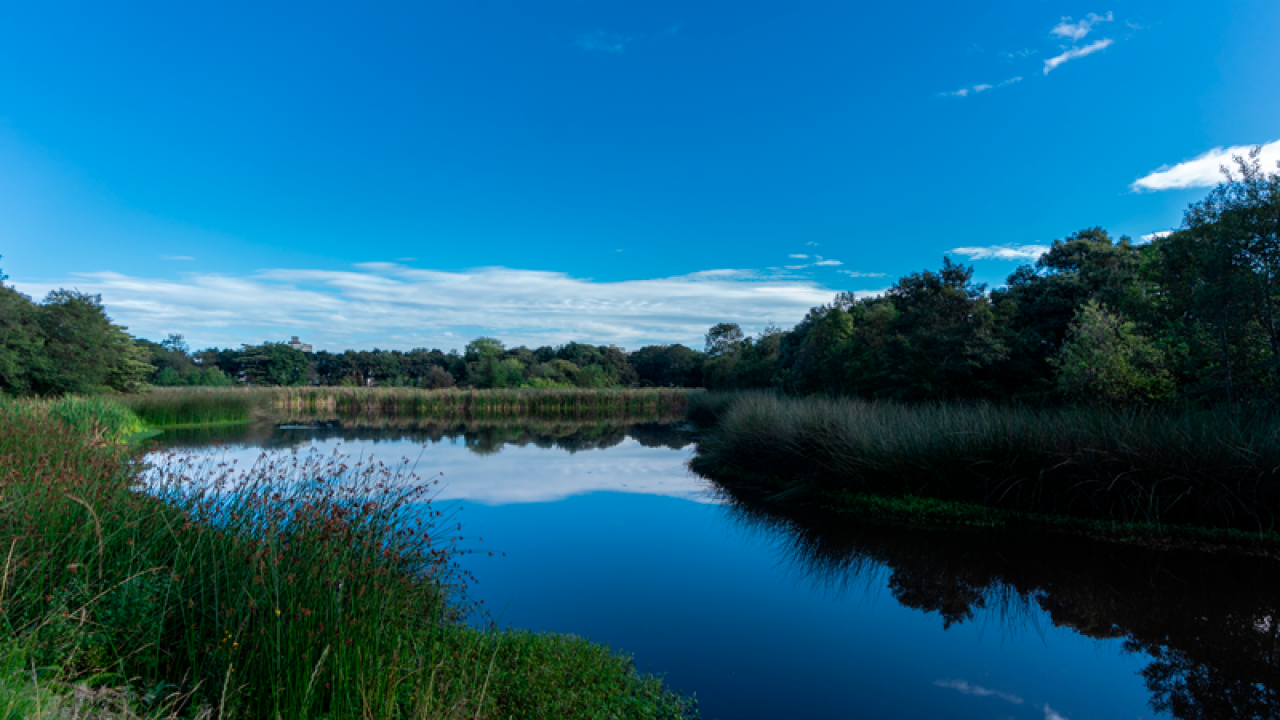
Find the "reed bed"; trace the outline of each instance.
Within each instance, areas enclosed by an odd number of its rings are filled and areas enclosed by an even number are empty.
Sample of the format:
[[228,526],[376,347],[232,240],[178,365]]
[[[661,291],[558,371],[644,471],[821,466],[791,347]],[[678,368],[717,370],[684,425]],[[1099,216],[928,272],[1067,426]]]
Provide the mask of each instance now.
[[691,399],[690,416],[716,418],[690,465],[696,471],[723,483],[754,486],[772,493],[926,498],[976,504],[984,507],[1127,523],[1176,524],[1274,534],[1280,505],[1280,416],[1270,412],[1244,416],[1212,411],[1161,412],[1134,410],[1067,409],[1056,410],[940,403],[914,406],[849,399],[795,398],[765,393],[744,393],[730,399],[700,396]]
[[371,388],[310,387],[259,389],[275,413],[344,416],[430,418],[495,418],[519,416],[548,418],[589,419],[629,416],[682,415],[693,391],[682,389],[605,390],[597,389],[562,389],[424,390],[408,388]]
[[243,389],[176,388],[172,389],[156,389],[146,394],[120,397],[120,402],[129,408],[151,427],[164,427],[242,422],[249,420],[251,413],[260,402],[260,398],[254,391]]
[[4,403],[0,408],[0,547],[5,556],[0,587],[0,640],[32,669],[28,686],[3,686],[35,702],[73,702],[77,686],[135,699],[126,717],[196,716],[305,718],[685,717],[690,705],[653,678],[639,676],[626,658],[575,638],[479,629],[467,624],[466,576],[456,569],[460,527],[432,504],[433,481],[416,477],[408,464],[355,463],[337,455],[264,454],[250,469],[207,459],[161,456],[145,465],[123,445],[104,445],[39,406]]

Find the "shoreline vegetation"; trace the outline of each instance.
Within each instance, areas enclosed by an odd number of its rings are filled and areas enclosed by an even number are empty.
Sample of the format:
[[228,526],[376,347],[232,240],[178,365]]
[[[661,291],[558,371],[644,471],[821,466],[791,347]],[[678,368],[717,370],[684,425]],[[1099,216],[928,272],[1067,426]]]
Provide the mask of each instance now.
[[626,657],[577,637],[478,627],[464,591],[469,578],[456,570],[456,520],[430,507],[432,489],[405,466],[354,463],[341,456],[266,456],[240,476],[208,460],[173,457],[142,467],[137,450],[121,442],[138,426],[138,417],[105,398],[66,398],[53,401],[0,401],[0,550],[6,553],[0,603],[5,632],[0,647],[0,712],[5,717],[306,717],[427,718],[696,717],[696,706],[635,669]]
[[1280,507],[1280,417],[1266,413],[1229,415],[1223,412],[1084,409],[1039,409],[956,403],[911,405],[850,399],[796,398],[765,392],[707,393],[690,398],[689,419],[704,430],[689,467],[725,488],[776,504],[811,506],[886,524],[983,528],[1026,527],[1154,545],[1225,547],[1274,554],[1280,547],[1276,510]]
[[336,387],[264,387],[215,389],[198,388],[158,389],[146,394],[118,396],[117,400],[153,429],[244,422],[255,420],[314,420],[337,419],[374,421],[503,419],[508,418],[575,420],[634,419],[644,422],[683,420],[690,396],[701,391],[686,389],[463,389],[430,390],[387,387],[356,388]]

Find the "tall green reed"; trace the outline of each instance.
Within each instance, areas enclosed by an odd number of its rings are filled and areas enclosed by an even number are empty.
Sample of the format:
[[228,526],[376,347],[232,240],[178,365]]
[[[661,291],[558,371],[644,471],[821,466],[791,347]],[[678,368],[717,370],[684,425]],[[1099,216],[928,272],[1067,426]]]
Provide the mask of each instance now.
[[723,482],[746,482],[779,491],[840,491],[897,497],[909,495],[974,503],[996,508],[1125,522],[1201,525],[1263,532],[1275,530],[1280,506],[1280,417],[1265,413],[1245,417],[1210,411],[1163,412],[1134,410],[1048,409],[945,403],[912,406],[850,399],[804,398],[755,394],[739,396],[717,411],[718,423],[708,431],[690,467]]
[[256,402],[256,396],[250,391],[242,389],[159,389],[138,396],[123,396],[119,399],[151,427],[241,422],[248,420]]

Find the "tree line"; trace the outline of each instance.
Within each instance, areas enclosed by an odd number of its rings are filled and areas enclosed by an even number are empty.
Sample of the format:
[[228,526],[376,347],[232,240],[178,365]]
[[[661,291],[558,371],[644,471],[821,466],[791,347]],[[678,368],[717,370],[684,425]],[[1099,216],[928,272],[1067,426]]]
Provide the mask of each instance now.
[[0,281],[0,389],[9,394],[135,392],[148,386],[321,385],[506,388],[603,387],[705,387],[717,390],[772,388],[799,395],[834,394],[911,401],[962,399],[1054,403],[1154,404],[1176,402],[1240,405],[1280,399],[1280,173],[1264,173],[1257,148],[1228,171],[1224,182],[1186,210],[1180,229],[1143,245],[1092,227],[1055,242],[1035,264],[1021,266],[994,290],[973,281],[974,269],[944,258],[941,269],[908,274],[878,297],[839,293],[832,303],[814,308],[789,332],[771,327],[749,338],[737,324],[721,323],[708,330],[703,351],[677,345],[653,345],[628,354],[617,347],[573,342],[556,347],[507,348],[497,339],[480,336],[459,352],[436,349],[304,352],[283,343],[192,351],[179,334],[158,342],[135,339],[108,319],[99,297],[58,289],[38,304]]
[[945,259],[940,270],[914,273],[900,279],[883,295],[863,299],[843,292],[830,304],[815,308],[789,333],[771,329],[750,339],[735,325],[718,325],[708,334],[704,381],[712,389],[775,387],[794,394],[838,394],[909,401],[956,399],[1058,403],[1158,404],[1171,402],[1235,406],[1280,400],[1280,173],[1265,173],[1257,149],[1223,170],[1226,180],[1186,210],[1180,229],[1143,245],[1111,237],[1103,228],[1088,228],[1056,242],[1035,264],[1019,267],[999,289],[973,282],[973,269]]

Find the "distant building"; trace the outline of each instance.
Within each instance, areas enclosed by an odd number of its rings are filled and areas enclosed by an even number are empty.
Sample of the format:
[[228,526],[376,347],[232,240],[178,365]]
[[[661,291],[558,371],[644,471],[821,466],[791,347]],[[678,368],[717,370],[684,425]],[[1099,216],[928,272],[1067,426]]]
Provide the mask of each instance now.
[[298,336],[292,336],[290,341],[287,343],[289,347],[293,348],[293,349],[308,353],[312,353],[313,349],[312,345],[302,343]]

